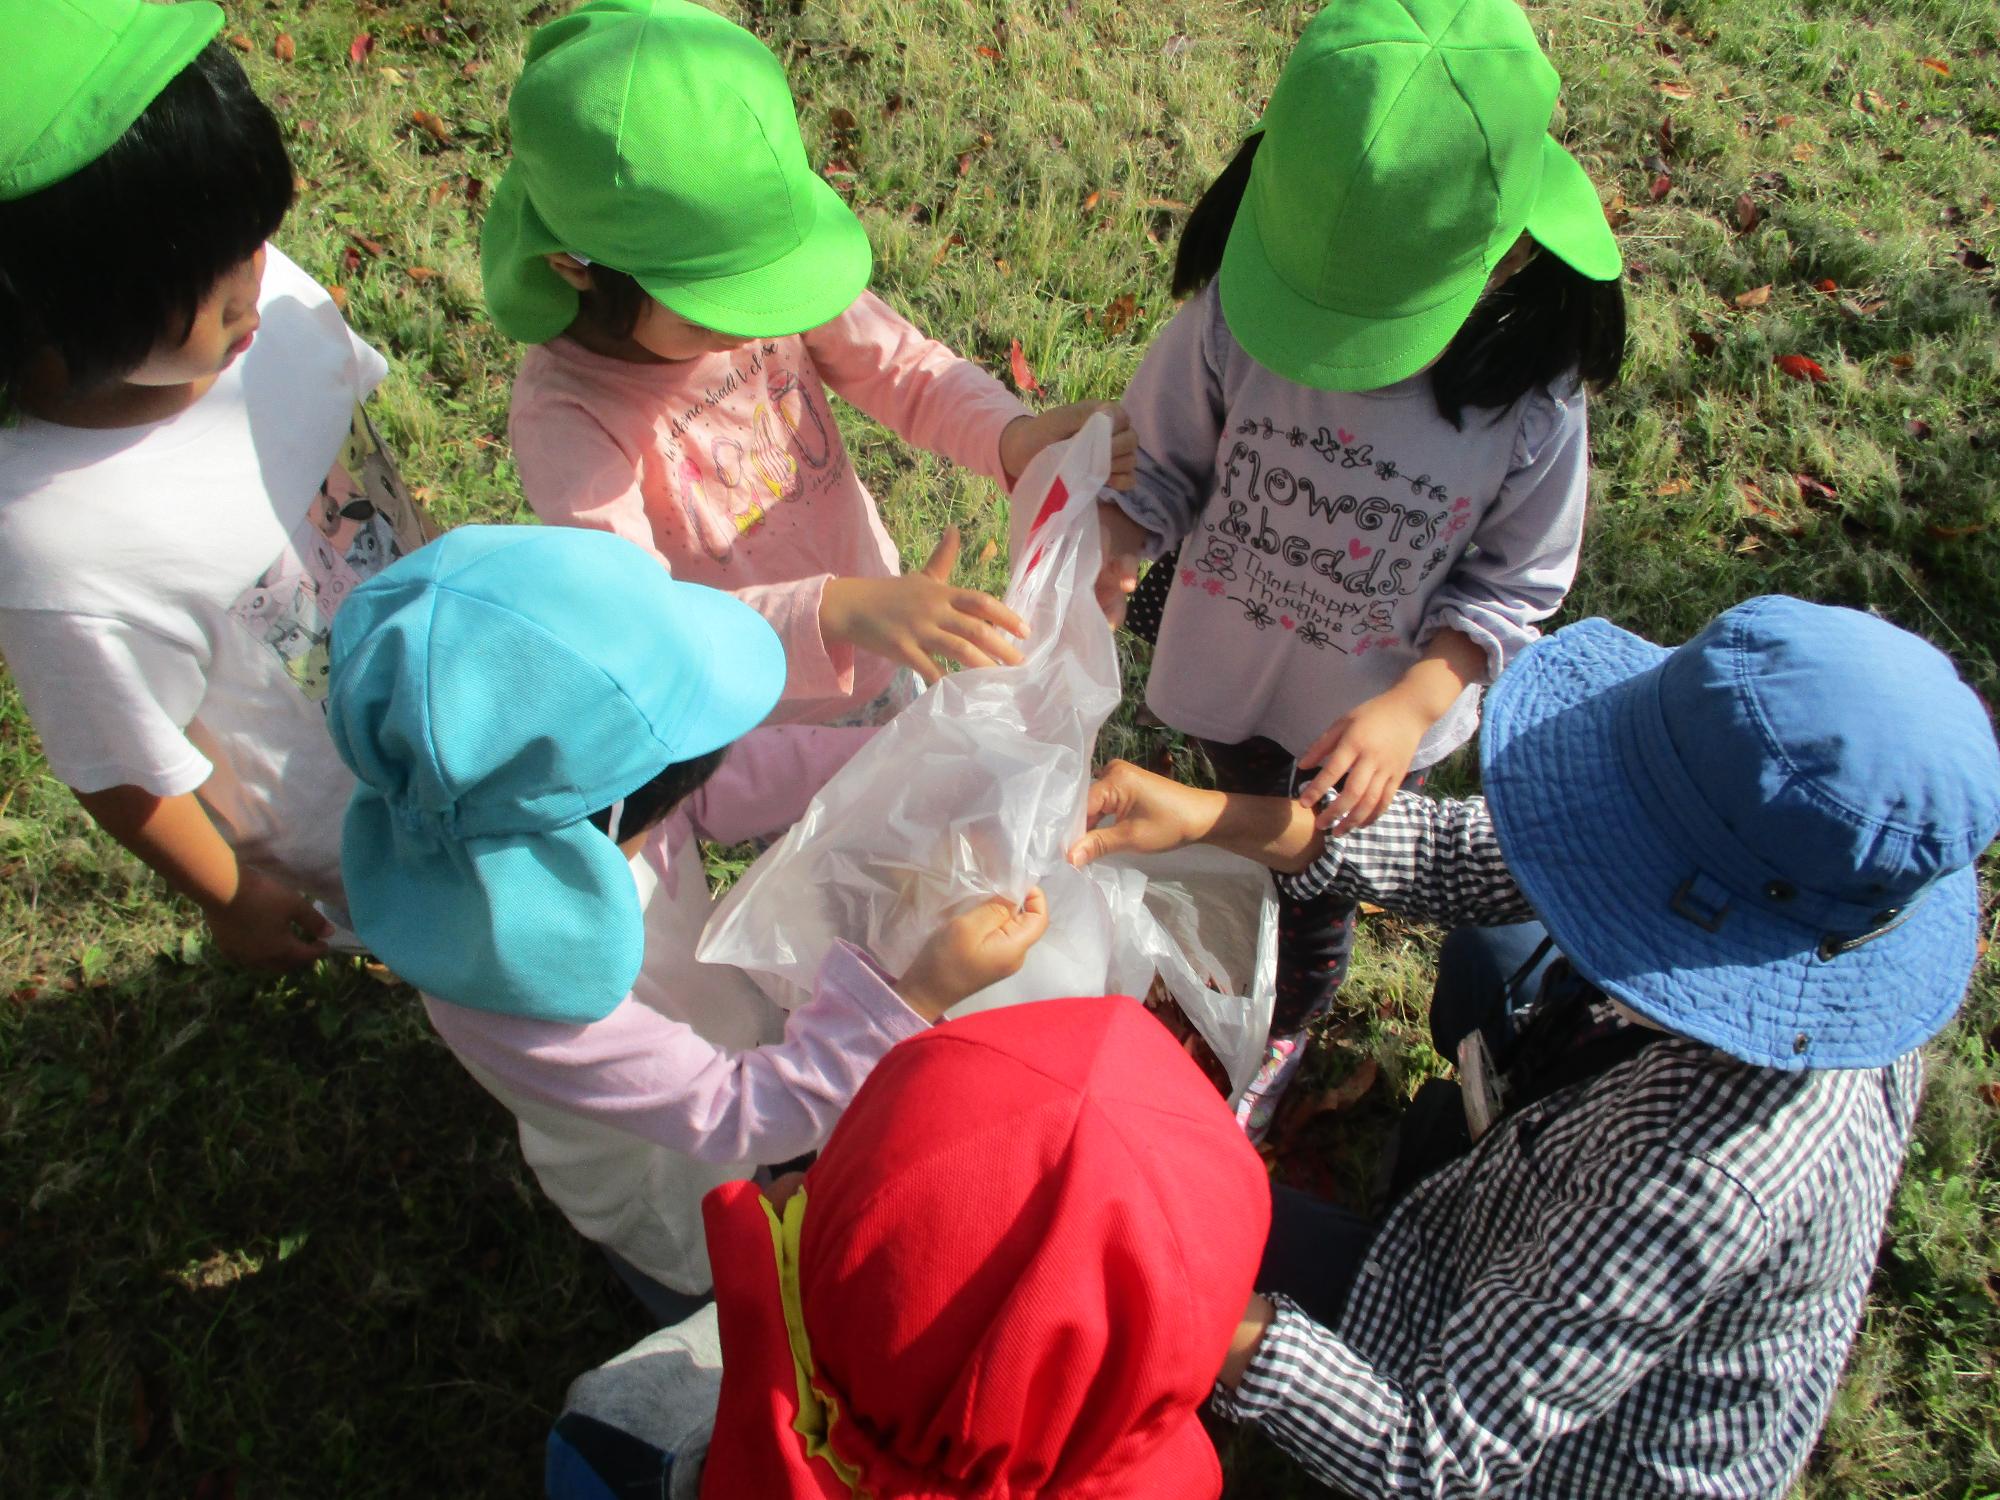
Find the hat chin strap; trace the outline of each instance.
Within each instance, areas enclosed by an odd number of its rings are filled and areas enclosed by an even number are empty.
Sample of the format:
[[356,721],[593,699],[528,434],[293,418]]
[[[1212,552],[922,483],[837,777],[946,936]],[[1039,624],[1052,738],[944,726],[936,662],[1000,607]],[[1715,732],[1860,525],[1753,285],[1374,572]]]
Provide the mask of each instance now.
[[829,1436],[840,1415],[837,1401],[817,1385],[809,1338],[804,1324],[800,1285],[800,1266],[803,1222],[808,1192],[802,1185],[787,1201],[780,1212],[761,1193],[757,1200],[771,1229],[783,1314],[795,1375],[798,1412],[793,1424],[809,1458],[821,1458],[853,1495],[860,1496],[860,1471],[835,1452]]

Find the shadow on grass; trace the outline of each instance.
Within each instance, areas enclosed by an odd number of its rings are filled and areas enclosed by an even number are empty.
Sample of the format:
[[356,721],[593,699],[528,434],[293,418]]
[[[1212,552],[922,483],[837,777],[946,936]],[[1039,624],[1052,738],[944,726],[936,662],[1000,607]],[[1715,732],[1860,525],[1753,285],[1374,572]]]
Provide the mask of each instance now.
[[0,1025],[9,1096],[0,1108],[4,1214],[0,1304],[7,1358],[0,1418],[10,1436],[0,1489],[15,1495],[372,1495],[524,1493],[540,1467],[540,1441],[569,1378],[643,1334],[646,1320],[521,1169],[510,1122],[429,1034],[412,991],[386,988],[349,963],[261,986],[253,976],[161,958],[69,996],[14,1006]]

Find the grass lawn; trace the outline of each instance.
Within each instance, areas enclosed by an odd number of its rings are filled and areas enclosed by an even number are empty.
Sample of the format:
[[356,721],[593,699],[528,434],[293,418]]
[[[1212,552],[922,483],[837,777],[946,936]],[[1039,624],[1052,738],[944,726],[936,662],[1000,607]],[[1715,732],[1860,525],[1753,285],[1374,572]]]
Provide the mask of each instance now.
[[[344,963],[269,984],[211,961],[191,913],[94,828],[46,771],[18,700],[0,676],[0,1492],[12,1496],[491,1496],[533,1493],[543,1432],[569,1378],[643,1332],[643,1317],[523,1172],[507,1120],[429,1034],[412,996]],[[1599,183],[1628,254],[1633,327],[1627,380],[1594,406],[1595,517],[1568,619],[1596,613],[1673,642],[1731,601],[1775,589],[1873,609],[1949,649],[1989,700],[2000,685],[2000,285],[2000,68],[1991,0],[1561,1],[1532,8],[1566,84],[1564,135]],[[876,288],[933,333],[1001,372],[1015,339],[1052,400],[1116,395],[1168,311],[1167,269],[1180,218],[1252,121],[1311,5],[1036,0],[755,0],[735,13],[787,59],[816,162],[858,208],[877,248]],[[483,319],[476,225],[505,159],[504,98],[529,26],[559,9],[487,0],[229,0],[228,32],[287,126],[303,190],[279,243],[345,298],[349,318],[395,365],[375,409],[411,483],[446,523],[524,516],[503,433],[516,352]],[[2000,1495],[2000,982],[1985,961],[1961,1019],[1933,1045],[1929,1095],[1846,1383],[1801,1492],[1818,1498]],[[1434,933],[1377,920],[1303,1088],[1328,1087],[1372,1060],[1380,1080],[1360,1103],[1301,1132],[1287,1172],[1351,1183],[1406,1092],[1438,1063],[1419,1039]],[[969,572],[1003,582],[1004,511],[995,491],[853,419],[849,442],[912,563],[949,519],[966,529]],[[1308,1492],[1249,1439],[1229,1448],[1235,1494]],[[1125,725],[1119,745],[1154,753],[1158,738]],[[1783,356],[1810,359],[1825,380],[1789,377]]]

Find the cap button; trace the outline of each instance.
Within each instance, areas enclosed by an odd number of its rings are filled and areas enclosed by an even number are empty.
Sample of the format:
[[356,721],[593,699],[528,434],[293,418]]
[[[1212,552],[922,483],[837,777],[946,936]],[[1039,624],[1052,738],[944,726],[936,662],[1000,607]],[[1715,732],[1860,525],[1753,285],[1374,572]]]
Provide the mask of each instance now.
[[1793,1046],[1795,1054],[1803,1054],[1809,1046],[1809,1037],[1807,1033],[1802,1032],[1796,1035]]
[[1764,892],[1766,898],[1773,901],[1784,902],[1794,899],[1797,894],[1797,888],[1789,882],[1782,880],[1772,880],[1765,885]]

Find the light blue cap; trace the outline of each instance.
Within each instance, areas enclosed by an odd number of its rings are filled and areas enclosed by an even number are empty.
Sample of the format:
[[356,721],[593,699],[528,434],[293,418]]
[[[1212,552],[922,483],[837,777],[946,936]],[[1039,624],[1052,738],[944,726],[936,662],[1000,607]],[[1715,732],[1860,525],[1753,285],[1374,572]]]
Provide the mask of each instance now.
[[1974,863],[2000,830],[2000,753],[1987,712],[1944,653],[1871,614],[1769,595],[1732,607],[1681,648],[1666,650],[1598,619],[1560,630],[1512,663],[1489,692],[1481,749],[1484,785],[1507,864],[1570,963],[1592,983],[1648,1018],[1754,1064],[1783,1070],[1884,1066],[1934,1035],[1959,1007],[1976,956],[1979,916]]
[[389,566],[349,596],[333,626],[328,719],[336,750],[360,780],[344,821],[341,868],[356,932],[395,973],[429,994],[468,1007],[545,1020],[586,1023],[608,1014],[628,993],[643,959],[644,935],[636,887],[623,853],[587,819],[667,768],[729,744],[760,722],[778,699],[787,672],[781,643],[766,621],[727,593],[672,579],[660,562],[631,542],[602,532],[533,526],[465,526]]

